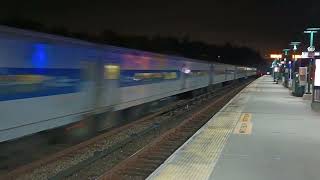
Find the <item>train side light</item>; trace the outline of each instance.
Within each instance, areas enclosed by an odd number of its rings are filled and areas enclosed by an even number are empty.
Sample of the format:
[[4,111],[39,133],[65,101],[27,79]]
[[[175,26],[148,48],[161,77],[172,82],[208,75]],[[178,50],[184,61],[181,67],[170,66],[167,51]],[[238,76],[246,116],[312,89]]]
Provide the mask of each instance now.
[[183,67],[182,70],[183,73],[187,74],[191,73],[191,70],[189,68]]

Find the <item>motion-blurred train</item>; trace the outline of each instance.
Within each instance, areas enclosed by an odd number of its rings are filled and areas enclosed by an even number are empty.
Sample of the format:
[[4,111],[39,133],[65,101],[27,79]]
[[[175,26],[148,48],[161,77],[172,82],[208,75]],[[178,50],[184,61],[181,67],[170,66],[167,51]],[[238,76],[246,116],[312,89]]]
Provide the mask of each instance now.
[[255,75],[257,69],[217,63],[211,63],[190,59],[104,45],[91,43],[74,39],[47,34],[0,26],[0,142],[14,139],[24,136],[77,122],[88,116],[110,111],[120,110],[201,88],[211,85]]

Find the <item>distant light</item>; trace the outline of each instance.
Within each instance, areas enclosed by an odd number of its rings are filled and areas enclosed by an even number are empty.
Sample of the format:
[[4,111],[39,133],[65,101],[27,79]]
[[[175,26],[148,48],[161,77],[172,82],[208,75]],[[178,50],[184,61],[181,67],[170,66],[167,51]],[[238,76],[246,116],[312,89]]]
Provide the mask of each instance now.
[[298,41],[294,41],[289,44],[289,45],[293,46],[293,51],[296,51],[298,49],[298,45],[299,45],[302,43]]
[[303,32],[307,34],[312,34],[317,33],[317,31],[311,30],[308,30],[306,31]]
[[302,55],[292,55],[292,59],[297,60],[297,59],[301,59],[302,57]]
[[301,58],[308,58],[309,57],[309,53],[307,52],[302,52]]
[[311,46],[307,48],[309,52],[314,52],[315,51],[315,47],[313,46]]
[[320,29],[320,28],[307,28],[307,31],[319,31]]
[[289,51],[291,50],[289,49],[283,49],[283,51],[285,54],[285,56],[287,56]]
[[191,73],[191,70],[189,68],[183,67],[182,70],[183,73],[187,74]]
[[[301,58],[309,58],[309,52],[302,52]],[[320,56],[320,52],[314,52],[314,56]]]
[[275,59],[281,59],[282,58],[282,54],[272,54],[271,53],[270,58]]
[[187,74],[188,74],[192,71],[190,69],[186,69],[184,72]]

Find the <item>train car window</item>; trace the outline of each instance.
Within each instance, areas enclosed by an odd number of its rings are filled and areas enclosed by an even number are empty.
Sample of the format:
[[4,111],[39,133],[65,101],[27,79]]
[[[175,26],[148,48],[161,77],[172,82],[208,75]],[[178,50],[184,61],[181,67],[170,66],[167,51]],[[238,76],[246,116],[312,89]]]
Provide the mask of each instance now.
[[120,66],[118,65],[105,65],[104,68],[104,78],[110,80],[114,80],[119,79],[120,73]]
[[164,70],[166,71],[160,70],[122,70],[120,74],[120,86],[130,86],[147,84],[154,83],[158,83],[164,81],[175,80],[179,79],[179,72],[174,70]]
[[207,76],[209,74],[207,70],[192,70],[190,73],[186,74],[186,77],[189,78],[196,77],[200,77]]
[[214,69],[214,74],[217,75],[224,75],[225,73],[225,69],[220,67],[218,67]]
[[173,79],[177,79],[177,73],[175,72],[166,72],[168,73],[164,73],[164,79],[169,80]]
[[12,100],[53,95],[61,94],[74,93],[80,91],[79,87],[80,83],[80,69],[69,69],[29,68],[0,68],[0,101]]

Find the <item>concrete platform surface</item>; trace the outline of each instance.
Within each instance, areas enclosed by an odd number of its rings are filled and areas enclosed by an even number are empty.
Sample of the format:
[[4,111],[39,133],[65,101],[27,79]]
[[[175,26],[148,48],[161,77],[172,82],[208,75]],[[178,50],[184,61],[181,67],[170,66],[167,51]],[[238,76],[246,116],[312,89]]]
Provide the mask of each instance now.
[[205,125],[171,156],[154,172],[147,179],[187,179],[244,180],[320,180],[320,114],[311,110],[310,102],[298,97],[294,97],[290,95],[289,90],[283,87],[279,84],[274,84],[270,76],[265,76],[258,79],[252,83],[234,98],[218,113]]

